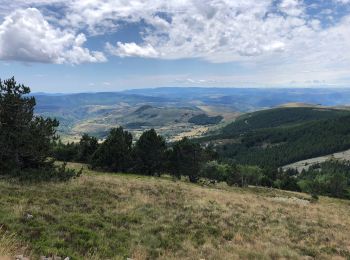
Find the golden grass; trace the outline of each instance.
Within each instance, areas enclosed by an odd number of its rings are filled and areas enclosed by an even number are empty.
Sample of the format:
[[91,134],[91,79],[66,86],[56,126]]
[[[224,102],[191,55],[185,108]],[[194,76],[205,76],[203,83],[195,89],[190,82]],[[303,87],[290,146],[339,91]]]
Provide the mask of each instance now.
[[[117,175],[96,173],[85,169],[83,177],[69,183],[38,185],[26,188],[25,195],[31,194],[31,203],[23,196],[12,204],[8,203],[4,212],[12,215],[12,219],[21,219],[26,212],[31,212],[41,226],[50,230],[50,235],[43,232],[35,241],[24,237],[22,242],[28,242],[36,254],[62,253],[79,259],[89,258],[100,259],[124,259],[128,257],[135,259],[304,259],[312,257],[318,259],[350,259],[350,202],[323,197],[316,203],[297,203],[309,198],[307,195],[260,188],[231,188],[221,184],[214,187],[203,187],[166,178],[156,178],[128,175]],[[92,232],[91,237],[86,234],[87,244],[80,244],[73,240],[77,236],[73,227],[75,222],[79,222],[79,228]],[[13,189],[9,184],[0,182],[0,189]],[[60,237],[57,243],[42,241],[43,236],[47,241],[56,237]],[[0,215],[0,223],[10,221]],[[79,168],[77,163],[69,166]],[[16,228],[7,224],[17,232]],[[32,192],[38,192],[35,197]]]
[[23,251],[23,249],[20,249],[20,244],[18,240],[15,235],[10,233],[10,232],[4,230],[4,228],[0,226],[0,260],[9,260],[13,258],[18,252],[19,251]]

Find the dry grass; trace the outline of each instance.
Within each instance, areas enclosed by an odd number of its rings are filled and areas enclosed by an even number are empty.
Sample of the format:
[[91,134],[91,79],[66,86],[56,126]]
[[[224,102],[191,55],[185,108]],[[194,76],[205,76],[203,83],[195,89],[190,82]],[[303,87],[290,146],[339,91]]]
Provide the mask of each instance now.
[[24,250],[24,249],[20,247],[20,243],[14,234],[12,234],[9,232],[4,230],[4,228],[0,226],[0,260],[5,260],[9,259],[9,260],[19,252]]
[[[214,187],[202,187],[165,178],[150,178],[139,176],[100,174],[85,170],[85,174],[80,178],[68,184],[49,184],[26,187],[0,182],[1,203],[0,220],[12,232],[16,232],[23,242],[28,243],[35,254],[47,254],[67,255],[77,259],[124,259],[128,257],[135,259],[282,259],[306,259],[310,257],[320,259],[350,259],[350,201],[321,197],[318,203],[298,203],[304,199],[308,199],[306,195],[259,188],[231,188],[221,185]],[[30,222],[22,219],[28,212],[34,216]]]

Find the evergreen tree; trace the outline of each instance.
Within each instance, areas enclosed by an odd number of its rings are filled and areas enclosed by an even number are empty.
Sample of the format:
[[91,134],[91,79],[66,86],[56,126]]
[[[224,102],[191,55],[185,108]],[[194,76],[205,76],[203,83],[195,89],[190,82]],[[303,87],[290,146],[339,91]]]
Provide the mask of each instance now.
[[169,155],[169,164],[171,173],[180,179],[181,175],[188,176],[191,182],[197,182],[200,174],[201,165],[203,161],[203,150],[198,143],[193,142],[187,138],[183,138],[182,140],[175,143]]
[[120,171],[125,171],[129,169],[131,162],[132,140],[132,135],[128,131],[124,131],[122,127],[118,127],[111,130],[107,138],[99,147],[92,157],[92,161],[91,163],[93,168],[99,167],[104,168],[108,170],[117,172]]
[[91,159],[93,154],[95,153],[98,148],[98,142],[97,138],[87,135],[89,134],[84,134],[81,138],[78,147],[78,152],[76,160],[80,162],[90,162]]
[[136,171],[143,174],[152,175],[160,175],[160,174],[164,167],[164,161],[165,157],[166,145],[164,138],[156,133],[155,129],[151,129],[151,130],[143,132],[136,144],[134,148],[134,153],[136,165],[135,166]]
[[44,119],[40,117],[34,116],[35,98],[27,95],[31,92],[29,88],[21,84],[17,84],[14,78],[3,81],[0,80],[0,173],[10,173],[23,169],[44,167],[51,163],[47,159],[51,151],[51,143],[56,138],[55,133],[58,125],[58,121],[50,119]]

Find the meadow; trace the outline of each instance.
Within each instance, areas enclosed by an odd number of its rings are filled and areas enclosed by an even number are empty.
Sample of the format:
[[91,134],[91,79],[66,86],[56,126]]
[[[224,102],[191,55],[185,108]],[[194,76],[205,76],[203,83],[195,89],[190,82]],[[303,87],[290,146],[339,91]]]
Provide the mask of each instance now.
[[[85,168],[82,176],[66,183],[39,183],[35,184],[12,182],[6,179],[0,180],[0,256],[11,256],[22,254],[35,260],[40,256],[68,256],[72,259],[169,259],[306,259],[310,258],[325,259],[350,259],[350,201],[324,197],[315,202],[306,194],[289,192],[274,189],[251,187],[243,188],[229,187],[223,184],[191,184],[184,180],[176,181],[166,175],[160,178],[121,174],[98,173]],[[82,165],[69,163],[69,167],[79,169]]]

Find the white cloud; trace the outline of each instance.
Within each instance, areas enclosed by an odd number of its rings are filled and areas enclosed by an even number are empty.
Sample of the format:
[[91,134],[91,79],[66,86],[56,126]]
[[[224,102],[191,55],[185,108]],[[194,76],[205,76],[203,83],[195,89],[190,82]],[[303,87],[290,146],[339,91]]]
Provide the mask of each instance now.
[[156,50],[149,44],[144,46],[140,46],[135,43],[124,43],[118,42],[116,47],[113,46],[109,43],[106,44],[106,49],[113,55],[119,56],[122,57],[130,57],[135,56],[149,58],[154,58],[158,57],[158,54]]
[[[216,63],[235,62],[252,73],[248,77],[256,76],[265,82],[275,81],[281,83],[283,78],[288,78],[287,82],[300,78],[300,82],[313,81],[318,77],[324,81],[332,81],[343,76],[350,71],[350,13],[342,19],[335,19],[325,27],[323,18],[336,14],[335,9],[330,9],[335,4],[349,4],[350,0],[332,0],[332,6],[321,1],[310,4],[310,1],[294,0],[132,0],[3,0],[4,4],[0,8],[0,15],[12,10],[34,6],[47,16],[45,17],[36,11],[32,15],[28,13],[30,9],[15,12],[6,18],[0,26],[0,56],[4,59],[14,59],[61,63],[101,62],[106,59],[101,52],[92,52],[83,47],[86,38],[93,35],[112,34],[126,24],[140,25],[140,39],[133,41],[125,41],[121,38],[106,43],[106,49],[110,55],[121,57],[135,57],[167,59],[197,58]],[[44,7],[49,4],[65,7],[60,11],[62,19],[57,20],[46,13]],[[20,15],[15,20],[9,21],[14,14]],[[9,43],[3,40],[5,32]],[[305,68],[309,68],[309,72],[305,72]],[[312,14],[308,13],[312,7]],[[242,81],[248,81],[245,77]]]
[[92,52],[82,46],[86,42],[86,38],[84,34],[76,34],[73,32],[56,28],[49,24],[39,10],[35,8],[27,8],[29,9],[18,10],[5,17],[4,21],[0,25],[0,59],[5,60],[12,60],[30,62],[56,63],[60,64],[65,63],[77,64],[87,62],[102,62],[107,60],[101,52]]
[[282,1],[279,6],[281,11],[288,15],[293,16],[299,16],[303,14],[304,12],[302,1],[298,0],[282,0]]
[[343,4],[349,4],[350,2],[350,0],[334,0],[335,2]]

